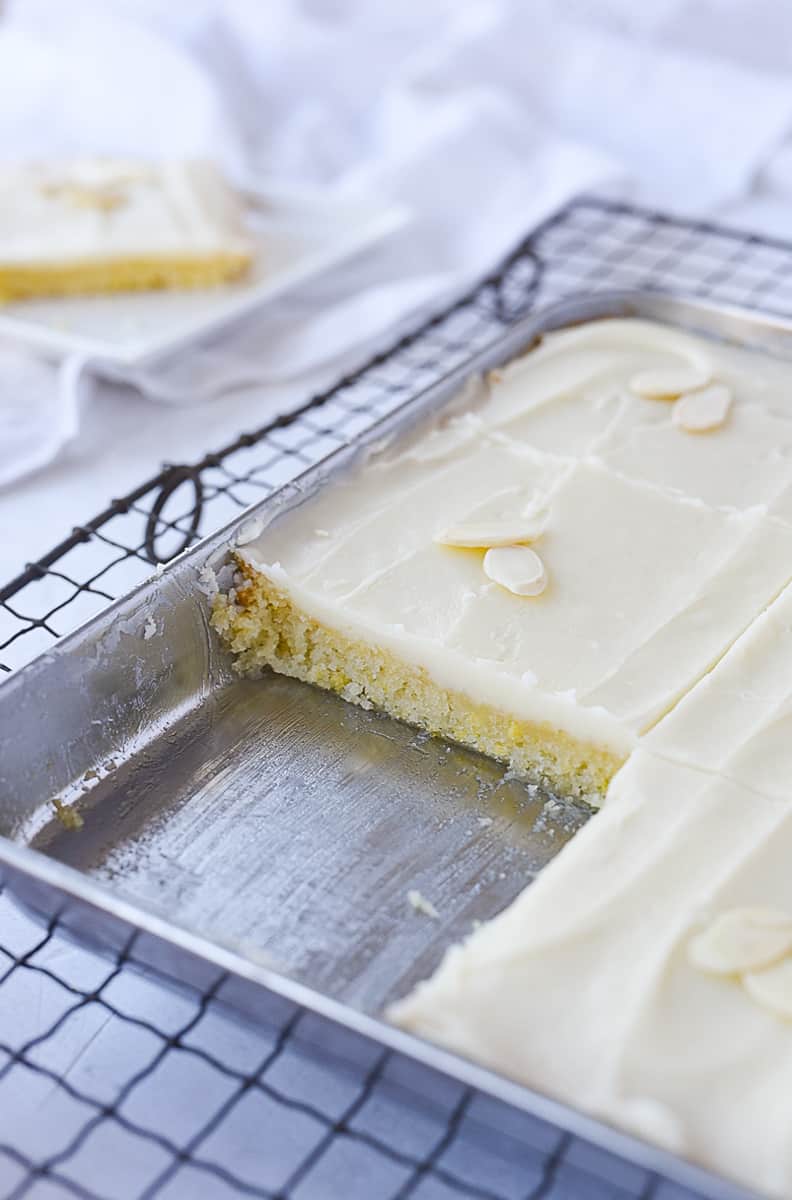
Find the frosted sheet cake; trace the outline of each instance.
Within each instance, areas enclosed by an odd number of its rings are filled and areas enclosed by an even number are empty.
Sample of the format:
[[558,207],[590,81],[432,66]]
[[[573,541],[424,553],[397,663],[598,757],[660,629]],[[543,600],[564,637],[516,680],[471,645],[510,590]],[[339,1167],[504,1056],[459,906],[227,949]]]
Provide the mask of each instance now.
[[388,447],[236,549],[236,585],[216,602],[213,621],[246,673],[272,667],[475,748],[562,793],[597,801],[636,743],[720,658],[792,575],[792,421],[785,411],[788,368],[768,357],[727,347],[642,320],[604,320],[545,337],[539,348],[465,392],[449,414]]
[[252,243],[244,229],[242,205],[213,165],[198,161],[150,163],[133,160],[89,159],[66,163],[0,166],[0,301],[37,296],[161,288],[205,287],[239,276],[252,259]]
[[788,400],[789,364],[636,320],[605,320],[546,337],[538,349],[463,394],[451,414],[387,449],[235,549],[236,583],[215,601],[214,621],[247,672],[273,667],[464,742],[565,793],[607,803],[508,909],[448,952],[435,974],[388,1011],[393,1022],[774,1197],[792,1196],[792,534],[792,416]]

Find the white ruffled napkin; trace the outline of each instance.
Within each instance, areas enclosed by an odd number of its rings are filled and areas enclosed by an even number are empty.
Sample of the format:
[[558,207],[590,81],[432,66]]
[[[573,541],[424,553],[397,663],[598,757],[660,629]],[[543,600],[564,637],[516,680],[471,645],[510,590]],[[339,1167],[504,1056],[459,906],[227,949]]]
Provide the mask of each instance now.
[[[407,204],[414,216],[409,225],[377,249],[286,297],[211,344],[127,376],[148,398],[187,405],[222,397],[234,389],[279,385],[354,353],[396,331],[409,314],[438,305],[489,268],[538,220],[577,191],[602,188],[677,211],[726,213],[780,230],[792,196],[792,149],[781,146],[792,126],[792,36],[778,36],[782,15],[773,0],[658,0],[638,6],[627,0],[401,0],[400,5],[372,5],[366,1],[194,0],[188,5],[158,0],[16,0],[0,25],[0,159],[103,153],[212,157],[239,185],[259,190],[296,188],[318,197],[361,189]],[[55,369],[6,344],[0,351],[0,486],[45,464],[79,431],[80,362]]]

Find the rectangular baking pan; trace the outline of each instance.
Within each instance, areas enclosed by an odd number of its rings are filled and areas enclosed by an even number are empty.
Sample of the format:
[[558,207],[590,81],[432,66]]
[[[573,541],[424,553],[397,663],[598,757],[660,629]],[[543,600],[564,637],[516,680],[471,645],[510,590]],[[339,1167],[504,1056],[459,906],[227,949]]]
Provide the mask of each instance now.
[[[221,572],[233,536],[253,517],[267,523],[381,445],[453,401],[470,375],[505,363],[531,345],[541,333],[598,317],[641,315],[792,358],[792,323],[660,294],[618,292],[565,302],[524,320],[484,353],[409,402],[369,432],[192,549],[0,686],[0,870],[6,885],[29,906],[116,950],[137,930],[136,953],[175,978],[201,978],[216,968],[228,974],[235,1004],[256,1011],[274,992],[363,1037],[380,1042],[710,1196],[737,1197],[747,1193],[699,1169],[387,1025],[378,1016],[383,1006],[433,971],[446,947],[508,904],[586,819],[588,811],[507,778],[499,765],[295,681],[269,674],[257,682],[238,678],[208,623],[205,567]],[[412,912],[406,896],[413,888],[434,904],[439,920]],[[83,820],[79,829],[67,814],[74,808]]]

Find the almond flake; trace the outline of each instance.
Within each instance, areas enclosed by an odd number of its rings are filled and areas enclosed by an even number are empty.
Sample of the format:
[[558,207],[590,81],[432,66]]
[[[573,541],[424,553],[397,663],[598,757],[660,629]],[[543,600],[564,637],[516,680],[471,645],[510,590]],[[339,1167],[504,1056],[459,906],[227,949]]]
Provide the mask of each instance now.
[[489,549],[484,558],[483,569],[489,579],[513,593],[522,596],[538,596],[544,591],[547,583],[547,577],[544,564],[538,554],[528,546],[520,545],[509,545]]
[[701,969],[716,974],[731,974],[752,971],[770,966],[792,951],[792,916],[772,909],[743,907],[730,910],[718,916],[700,933],[691,940],[688,949],[689,962]]
[[732,394],[729,388],[722,384],[714,384],[701,390],[681,395],[674,405],[672,412],[672,423],[678,428],[691,433],[707,432],[718,428],[724,424],[732,404]]
[[642,397],[650,399],[667,400],[673,399],[685,393],[694,391],[707,385],[711,379],[710,373],[696,367],[681,365],[649,369],[639,372],[630,379],[629,384],[631,390]]
[[777,1016],[787,1019],[792,1019],[792,958],[788,958],[764,970],[748,973],[743,978],[744,987],[753,1000],[764,1008]]
[[511,519],[496,519],[462,523],[451,527],[434,537],[434,541],[439,544],[459,548],[486,548],[522,545],[536,540],[543,535],[546,525],[546,512],[533,512]]

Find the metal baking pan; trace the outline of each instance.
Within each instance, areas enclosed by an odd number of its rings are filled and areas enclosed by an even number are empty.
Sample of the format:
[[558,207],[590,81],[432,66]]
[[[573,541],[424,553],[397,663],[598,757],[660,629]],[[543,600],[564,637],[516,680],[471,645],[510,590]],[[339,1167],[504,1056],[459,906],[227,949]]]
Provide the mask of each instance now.
[[[620,315],[645,316],[792,358],[792,323],[657,294],[620,292],[566,302],[524,320],[478,358],[403,406],[353,446],[340,451],[188,552],[0,686],[0,870],[7,886],[31,906],[115,947],[135,929],[159,966],[176,976],[220,966],[235,981],[242,1006],[262,1006],[267,989],[597,1143],[713,1197],[746,1196],[739,1188],[383,1023],[381,1007],[433,971],[446,947],[510,902],[590,814],[506,777],[499,765],[292,680],[270,674],[258,681],[239,679],[208,624],[208,601],[200,586],[203,568],[222,569],[229,541],[252,516],[268,522],[322,486],[327,479],[454,400],[467,376],[509,361],[546,331],[593,318]],[[411,911],[406,895],[413,888],[432,901],[440,917],[434,921]]]

